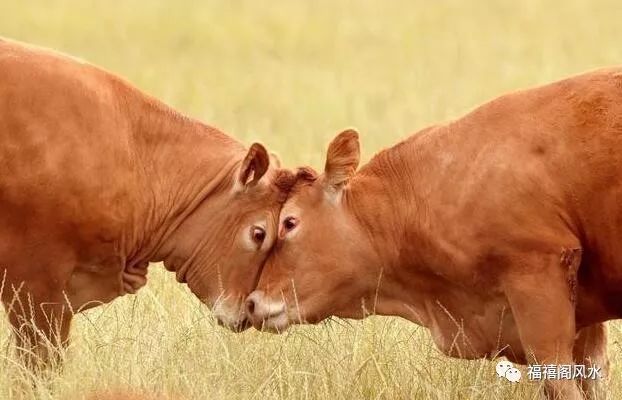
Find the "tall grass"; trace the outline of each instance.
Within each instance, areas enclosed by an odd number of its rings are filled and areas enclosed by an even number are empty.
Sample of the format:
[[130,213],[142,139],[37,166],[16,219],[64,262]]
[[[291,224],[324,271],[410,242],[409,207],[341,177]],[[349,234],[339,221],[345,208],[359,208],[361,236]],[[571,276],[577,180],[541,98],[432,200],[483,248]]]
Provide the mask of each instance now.
[[[215,1],[115,0],[31,0],[20,2],[0,1],[0,35],[56,48],[107,68],[179,109],[204,120],[247,142],[258,139],[277,152],[286,165],[322,165],[326,143],[341,129],[350,125],[360,129],[364,158],[428,124],[457,117],[482,102],[509,90],[539,84],[592,68],[621,62],[622,12],[618,1],[462,1],[282,0],[267,2],[248,0]],[[205,399],[537,399],[537,386],[526,382],[515,385],[496,379],[492,362],[451,360],[438,353],[425,329],[397,318],[370,318],[364,321],[330,321],[314,327],[298,327],[279,337],[250,331],[237,335],[217,327],[209,312],[156,264],[151,268],[149,284],[138,295],[126,297],[76,316],[71,334],[72,343],[65,355],[65,366],[46,386],[40,385],[19,396],[28,399],[82,399],[92,392],[127,388],[168,398]],[[18,398],[19,382],[27,379],[14,362],[6,319],[0,314],[0,399]],[[622,398],[622,326],[612,322],[610,352],[613,365],[609,398]]]
[[[176,284],[172,276],[161,269],[155,269],[150,283],[138,296],[126,297],[78,316],[73,327],[72,342],[65,355],[66,366],[47,384],[30,388],[19,383],[30,378],[24,371],[18,370],[10,353],[3,353],[0,365],[5,373],[0,374],[0,398],[27,398],[80,400],[91,393],[124,390],[154,394],[166,399],[495,399],[537,399],[538,385],[527,381],[514,385],[496,378],[492,362],[453,360],[438,353],[425,329],[400,319],[375,317],[362,321],[333,320],[314,327],[298,327],[280,335],[262,334],[251,330],[237,335],[219,328],[208,311],[183,287]],[[622,388],[619,380],[622,350],[617,342],[622,335],[619,324],[612,324],[613,342],[610,348],[614,370],[610,385],[611,399],[619,398]],[[4,329],[0,342],[8,352],[8,329]]]

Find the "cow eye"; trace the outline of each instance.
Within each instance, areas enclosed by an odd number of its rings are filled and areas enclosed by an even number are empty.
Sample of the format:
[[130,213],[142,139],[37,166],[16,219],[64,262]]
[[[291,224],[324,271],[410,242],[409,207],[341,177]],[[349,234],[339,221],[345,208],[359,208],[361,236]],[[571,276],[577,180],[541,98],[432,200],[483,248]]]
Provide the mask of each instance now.
[[256,226],[254,226],[251,232],[253,241],[258,245],[261,245],[265,239],[266,235],[266,233],[264,229],[260,227]]
[[283,227],[284,227],[286,231],[290,231],[294,229],[297,225],[298,224],[298,220],[294,217],[290,217],[292,216],[288,217],[283,221]]

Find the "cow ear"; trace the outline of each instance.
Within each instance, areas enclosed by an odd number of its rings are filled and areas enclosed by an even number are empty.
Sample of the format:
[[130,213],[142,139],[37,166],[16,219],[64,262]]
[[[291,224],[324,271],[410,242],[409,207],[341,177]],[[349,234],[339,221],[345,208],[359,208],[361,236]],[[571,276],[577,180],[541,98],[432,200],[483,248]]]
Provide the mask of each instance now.
[[333,190],[338,190],[345,186],[351,177],[354,175],[359,163],[360,157],[360,149],[358,137],[358,133],[354,129],[349,129],[342,132],[333,139],[328,148],[325,169],[325,174],[326,184]]
[[268,169],[270,161],[270,158],[268,153],[264,146],[258,143],[253,143],[243,161],[240,170],[238,178],[239,183],[244,186],[252,182],[257,182],[265,174]]

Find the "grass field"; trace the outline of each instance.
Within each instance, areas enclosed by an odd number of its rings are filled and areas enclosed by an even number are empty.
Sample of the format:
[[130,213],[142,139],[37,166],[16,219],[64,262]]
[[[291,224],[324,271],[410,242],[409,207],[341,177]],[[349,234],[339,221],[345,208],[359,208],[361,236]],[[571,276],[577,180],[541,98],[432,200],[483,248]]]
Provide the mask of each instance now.
[[[547,82],[592,68],[619,63],[622,59],[622,10],[619,1],[437,1],[258,1],[70,0],[0,1],[0,35],[59,49],[107,68],[177,108],[218,127],[248,144],[258,139],[277,152],[286,165],[323,165],[325,145],[343,127],[353,126],[360,130],[364,157],[433,122],[457,117],[480,103],[506,91]],[[207,310],[158,265],[150,270],[150,282],[138,295],[125,297],[76,317],[64,371],[52,381],[52,392],[40,391],[25,398],[80,399],[95,390],[125,388],[175,399],[537,399],[537,385],[526,383],[514,385],[496,379],[492,362],[449,360],[435,349],[425,329],[399,319],[373,318],[363,321],[331,321],[315,327],[296,327],[281,337],[250,331],[237,335],[219,328]],[[10,350],[10,335],[4,316],[0,314],[0,399],[11,399],[15,382],[23,376],[16,368]],[[613,364],[609,399],[622,399],[622,324],[612,323],[610,352]]]

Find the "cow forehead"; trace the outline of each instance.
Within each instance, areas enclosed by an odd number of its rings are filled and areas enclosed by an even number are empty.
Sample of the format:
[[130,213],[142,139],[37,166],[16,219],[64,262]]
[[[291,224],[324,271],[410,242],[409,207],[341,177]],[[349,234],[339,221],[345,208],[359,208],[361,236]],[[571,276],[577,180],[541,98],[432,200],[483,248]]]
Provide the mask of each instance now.
[[289,216],[287,215],[299,216],[304,213],[308,213],[310,211],[318,210],[322,209],[325,204],[327,199],[322,186],[316,183],[310,184],[300,187],[292,193],[291,193],[281,209],[281,216]]
[[237,197],[250,205],[250,207],[259,209],[266,208],[272,209],[281,207],[284,201],[283,196],[281,193],[273,189],[269,184],[262,182],[258,182],[252,187],[246,188],[236,194]]
[[298,216],[306,210],[319,206],[318,202],[314,200],[319,198],[315,192],[315,187],[307,186],[290,194],[288,198],[281,208],[281,215],[293,215]]
[[289,199],[284,205],[281,211],[280,216],[280,222],[283,222],[284,219],[288,217],[293,216],[300,217],[302,213],[302,209],[295,200],[296,199]]

